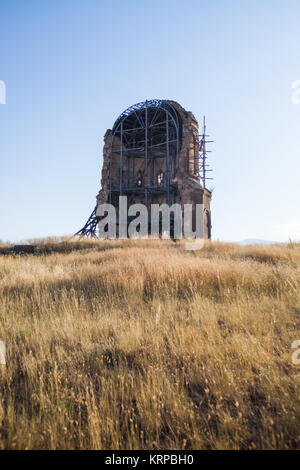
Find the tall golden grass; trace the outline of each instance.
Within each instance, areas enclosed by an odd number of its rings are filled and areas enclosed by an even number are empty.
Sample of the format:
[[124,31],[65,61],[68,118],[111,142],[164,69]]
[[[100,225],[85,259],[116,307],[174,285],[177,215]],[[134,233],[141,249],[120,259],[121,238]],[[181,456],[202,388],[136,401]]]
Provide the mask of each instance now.
[[67,253],[54,252],[37,256],[0,256],[0,339],[6,342],[8,364],[0,366],[0,449],[287,449],[300,447],[299,367],[292,363],[292,342],[300,337],[300,245],[240,247],[234,244],[208,243],[199,251],[185,251],[184,243],[165,240],[117,240],[111,241],[64,243]]

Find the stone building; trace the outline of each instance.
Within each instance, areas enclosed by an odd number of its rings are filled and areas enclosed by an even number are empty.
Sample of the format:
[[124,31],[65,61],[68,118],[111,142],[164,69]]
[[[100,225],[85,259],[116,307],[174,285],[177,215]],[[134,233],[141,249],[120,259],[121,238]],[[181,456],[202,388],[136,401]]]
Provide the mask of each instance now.
[[127,109],[118,117],[112,129],[107,130],[104,137],[103,160],[101,188],[97,196],[97,204],[86,225],[77,233],[81,235],[96,236],[98,219],[96,215],[97,205],[110,202],[117,208],[120,195],[127,196],[128,206],[137,203],[145,204],[150,209],[150,205],[166,203],[170,206],[175,203],[186,204],[204,204],[204,238],[211,238],[211,213],[210,209],[211,193],[205,186],[205,173],[201,172],[205,164],[201,166],[201,147],[203,140],[199,139],[198,123],[193,114],[186,110],[175,101],[165,100],[151,100],[134,105]]

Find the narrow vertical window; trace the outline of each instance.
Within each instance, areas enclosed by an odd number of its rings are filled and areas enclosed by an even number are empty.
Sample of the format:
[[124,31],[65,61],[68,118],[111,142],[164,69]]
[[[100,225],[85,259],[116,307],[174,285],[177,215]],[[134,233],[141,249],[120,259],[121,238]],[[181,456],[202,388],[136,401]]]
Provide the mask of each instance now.
[[164,183],[164,172],[162,172],[161,169],[158,173],[157,177],[157,181],[158,185],[163,185]]

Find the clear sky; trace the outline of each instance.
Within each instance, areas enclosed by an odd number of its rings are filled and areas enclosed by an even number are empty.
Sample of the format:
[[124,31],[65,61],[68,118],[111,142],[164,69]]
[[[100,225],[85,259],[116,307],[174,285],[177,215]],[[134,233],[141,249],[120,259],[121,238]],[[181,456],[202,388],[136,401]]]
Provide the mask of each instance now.
[[292,104],[292,83],[300,78],[300,0],[16,0],[0,0],[0,79],[6,83],[6,104],[0,104],[0,239],[15,241],[33,237],[70,234],[81,228],[94,208],[96,195],[100,187],[103,135],[123,110],[140,101],[157,98],[174,100],[193,113],[199,121],[206,115],[208,130],[215,142],[211,147],[210,161],[214,171],[212,213],[213,239],[236,240],[255,238],[284,241],[300,238],[300,104]]

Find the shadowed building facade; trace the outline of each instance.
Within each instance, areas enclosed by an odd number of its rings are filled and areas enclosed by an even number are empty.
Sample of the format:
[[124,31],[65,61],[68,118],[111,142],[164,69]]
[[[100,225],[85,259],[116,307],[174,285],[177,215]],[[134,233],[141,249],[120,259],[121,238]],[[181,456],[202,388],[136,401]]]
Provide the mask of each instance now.
[[[150,218],[151,210],[151,204],[167,204],[171,206],[175,203],[179,203],[183,208],[184,204],[192,204],[194,213],[195,204],[204,204],[204,238],[211,239],[211,213],[210,209],[211,193],[206,187],[205,164],[205,131],[203,138],[199,138],[198,123],[193,114],[185,110],[176,101],[162,100],[152,100],[134,105],[127,109],[118,117],[112,129],[107,130],[104,137],[103,160],[101,188],[97,196],[97,204],[92,214],[85,225],[77,234],[97,237],[97,224],[99,219],[96,215],[98,204],[111,203],[118,210],[119,196],[127,196],[128,207],[134,204],[144,204],[148,209]],[[171,234],[174,222],[171,218]]]

